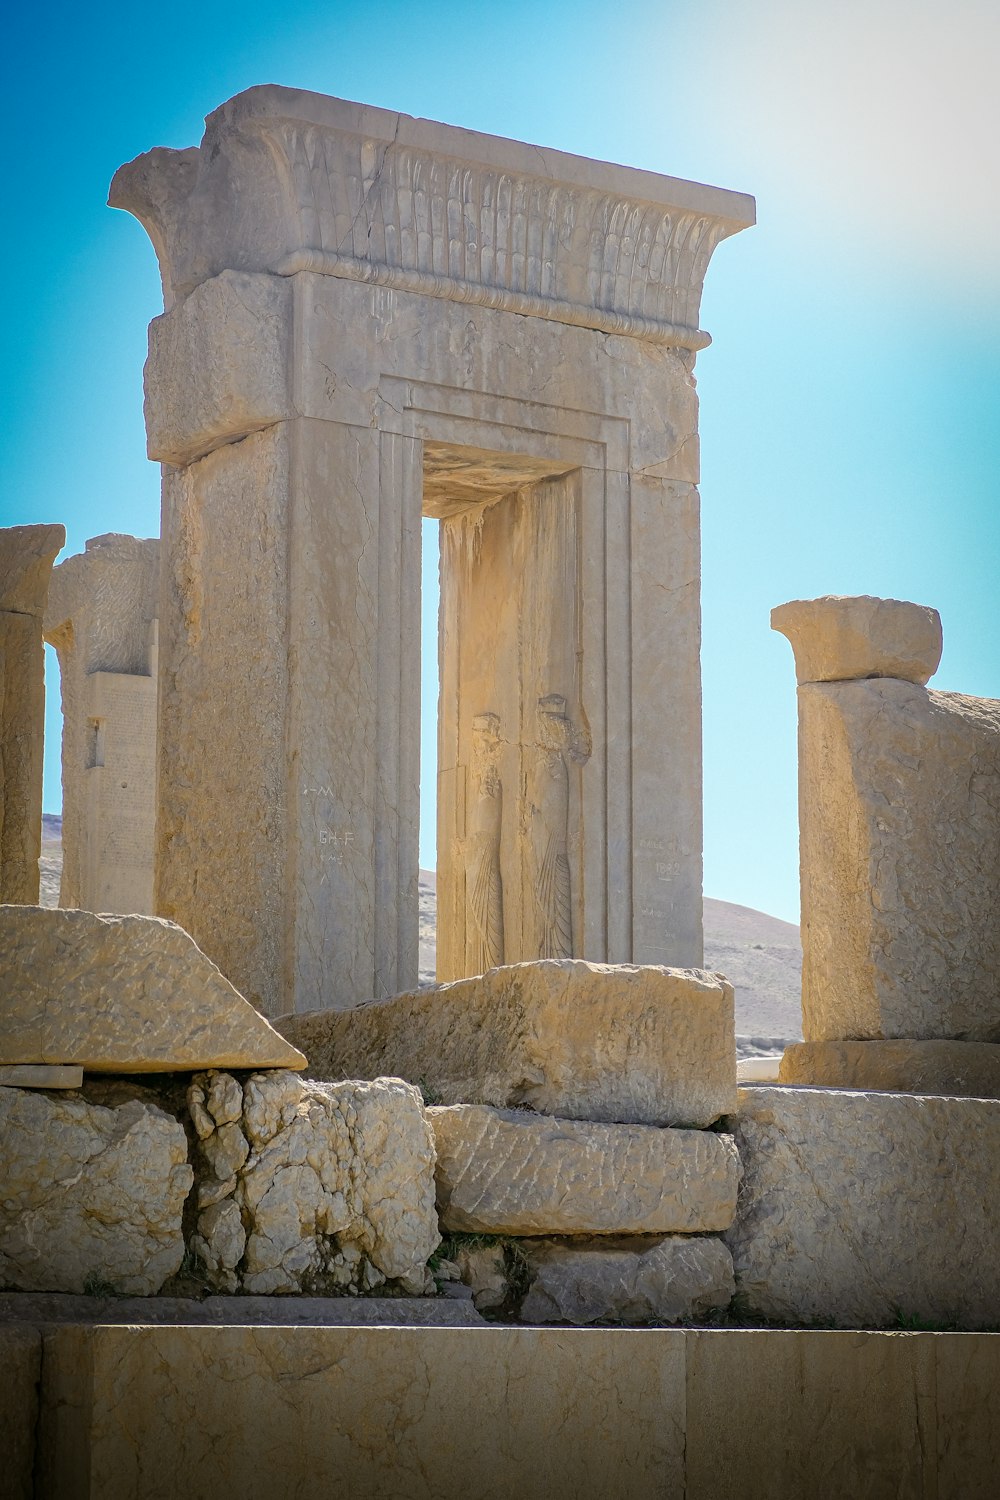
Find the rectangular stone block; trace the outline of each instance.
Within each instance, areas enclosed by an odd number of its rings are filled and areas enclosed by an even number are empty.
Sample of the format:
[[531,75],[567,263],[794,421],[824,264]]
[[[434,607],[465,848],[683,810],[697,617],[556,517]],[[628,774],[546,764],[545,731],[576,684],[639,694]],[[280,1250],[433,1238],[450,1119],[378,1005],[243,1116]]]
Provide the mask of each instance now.
[[886,1041],[803,1042],[787,1047],[781,1059],[778,1077],[781,1083],[859,1090],[863,1092],[894,1092],[977,1098],[1000,1099],[1000,1045],[982,1042],[895,1039]]
[[41,1367],[42,1338],[38,1330],[31,1327],[0,1327],[0,1468],[0,1500],[34,1500],[33,1476]]
[[807,1496],[835,1500],[864,1496],[868,1500],[926,1500],[932,1495],[986,1494],[986,1491],[935,1488],[935,1340],[868,1333],[690,1330],[685,1334],[687,1357],[687,1500],[801,1500]]
[[892,1038],[1000,1041],[1000,925],[995,918],[1000,894],[1000,702],[932,691],[910,681],[876,679],[799,686],[800,829],[803,921],[803,1031],[807,1041]]
[[0,1064],[74,1064],[90,1071],[121,1073],[174,1072],[214,1066],[301,1068],[305,1062],[242,997],[180,927],[160,919],[136,915],[102,916],[85,911],[9,905],[0,907],[0,992],[6,999],[0,1018]]
[[604,1332],[476,1328],[99,1328],[54,1330],[46,1334],[39,1496],[51,1500],[166,1500],[227,1490],[251,1500],[314,1500],[319,1483],[327,1500],[389,1495],[421,1500],[468,1495],[480,1500],[544,1500],[605,1495],[621,1500],[652,1500],[683,1492],[684,1398],[684,1335],[668,1333],[642,1342],[625,1329]]
[[437,1199],[443,1230],[516,1235],[644,1234],[703,1233],[728,1228],[735,1212],[740,1165],[731,1137],[711,1132],[563,1120],[481,1106],[455,1106],[428,1110],[435,1139]]
[[43,1065],[0,1065],[0,1086],[16,1088],[49,1089],[79,1089],[83,1080],[83,1069],[77,1066]]
[[523,1252],[531,1282],[518,1314],[523,1323],[564,1323],[582,1325],[606,1322],[631,1324],[695,1322],[728,1310],[734,1291],[731,1254],[719,1238],[708,1236],[674,1236],[657,1239],[630,1237],[612,1240],[524,1241]]
[[498,1106],[526,1105],[542,1113],[572,1119],[699,1127],[709,1125],[735,1103],[735,1037],[732,987],[720,976],[701,971],[563,961],[545,961],[492,969],[482,976],[361,1006],[349,1012],[318,1011],[278,1018],[276,1029],[307,1054],[310,1077],[329,1079],[398,1076],[422,1086],[434,1103],[477,1103]]
[[971,1329],[1000,1326],[1000,1260],[995,1253],[1000,1203],[1000,1101],[762,1086],[741,1090],[733,1127],[743,1169],[736,1219],[724,1236],[733,1253],[738,1292],[750,1314],[783,1324],[805,1324],[819,1320],[838,1326],[890,1327],[905,1323]]

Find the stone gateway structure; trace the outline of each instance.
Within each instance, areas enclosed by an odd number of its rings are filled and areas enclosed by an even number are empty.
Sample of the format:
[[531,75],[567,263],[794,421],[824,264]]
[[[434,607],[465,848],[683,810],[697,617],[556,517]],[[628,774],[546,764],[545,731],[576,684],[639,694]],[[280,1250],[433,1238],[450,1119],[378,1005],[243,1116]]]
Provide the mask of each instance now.
[[440,522],[439,980],[538,956],[684,965],[701,962],[701,795],[697,405],[693,377],[703,279],[715,245],[754,221],[752,198],[293,90],[266,85],[238,95],[210,116],[201,148],[151,151],[117,172],[109,199],[145,224],[160,260],[166,312],[151,325],[145,392],[149,456],[164,464],[156,911],[184,925],[239,989],[267,1013],[349,1005],[416,984],[421,517]]

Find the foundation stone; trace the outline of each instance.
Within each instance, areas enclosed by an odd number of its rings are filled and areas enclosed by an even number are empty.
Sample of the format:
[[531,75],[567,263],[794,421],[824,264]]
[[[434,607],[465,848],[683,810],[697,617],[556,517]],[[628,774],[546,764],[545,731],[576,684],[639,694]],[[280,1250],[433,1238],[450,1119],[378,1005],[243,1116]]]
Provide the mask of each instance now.
[[44,620],[45,638],[56,648],[60,665],[63,713],[62,773],[63,789],[63,858],[60,905],[102,912],[152,913],[156,756],[157,633],[159,581],[159,541],[111,534],[89,539],[85,552],[68,558],[54,570]]
[[6,997],[0,1021],[0,1062],[7,1064],[75,1064],[91,1071],[123,1073],[174,1072],[210,1066],[302,1068],[306,1061],[240,996],[183,931],[171,923],[143,916],[99,916],[85,911],[9,906],[0,908],[0,992]]
[[183,1256],[182,1209],[193,1180],[183,1126],[162,1111],[133,1098],[116,1109],[97,1106],[78,1098],[55,1098],[38,1093],[0,1087],[0,1285],[12,1289],[82,1293],[101,1288],[139,1296],[155,1294],[180,1265]]
[[42,634],[42,616],[54,558],[65,543],[65,530],[60,524],[0,528],[0,902],[34,903],[38,901],[41,838],[44,717],[44,658]]
[[635,1125],[606,1125],[536,1116],[524,1111],[495,1110],[477,1105],[429,1109],[436,1149],[436,1182],[441,1225],[445,1230],[510,1235],[652,1234],[705,1232],[727,1228],[735,1213],[739,1161],[731,1138],[711,1132],[661,1129]]
[[749,1314],[779,1323],[887,1327],[906,1319],[969,1330],[1000,1325],[1000,1264],[994,1250],[1000,1202],[1000,1101],[760,1086],[741,1090],[733,1127],[743,1169],[736,1220],[724,1236],[733,1256],[738,1291]]
[[721,976],[700,971],[548,961],[493,969],[483,976],[362,1006],[350,1012],[324,1011],[278,1018],[277,1029],[307,1055],[310,1076],[327,1079],[399,1076],[422,1086],[437,1103],[529,1107],[542,1113],[571,1119],[661,1125],[706,1126],[733,1107],[736,1084],[733,990]]

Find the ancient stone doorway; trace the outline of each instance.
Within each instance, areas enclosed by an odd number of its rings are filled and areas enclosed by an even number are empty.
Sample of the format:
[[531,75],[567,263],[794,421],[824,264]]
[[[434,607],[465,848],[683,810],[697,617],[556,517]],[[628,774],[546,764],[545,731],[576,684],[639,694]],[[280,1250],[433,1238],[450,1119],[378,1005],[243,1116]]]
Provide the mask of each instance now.
[[533,958],[574,956],[582,938],[582,773],[592,749],[582,701],[579,536],[580,472],[563,461],[428,442],[424,443],[422,512],[438,520],[440,561],[437,846],[437,976],[440,982],[477,973],[497,964]]

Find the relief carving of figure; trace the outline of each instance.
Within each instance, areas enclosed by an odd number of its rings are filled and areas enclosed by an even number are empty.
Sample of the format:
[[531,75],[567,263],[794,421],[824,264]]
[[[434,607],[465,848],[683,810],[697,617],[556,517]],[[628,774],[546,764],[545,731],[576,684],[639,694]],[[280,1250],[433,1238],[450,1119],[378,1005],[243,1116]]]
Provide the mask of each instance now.
[[569,795],[569,760],[580,763],[589,757],[591,744],[566,714],[566,698],[556,693],[538,699],[538,753],[535,765],[530,808],[530,833],[534,859],[536,900],[539,922],[538,957],[560,959],[573,957],[572,887],[568,848]]
[[467,961],[469,974],[479,974],[504,962],[504,925],[500,849],[503,808],[503,794],[499,768],[501,744],[499,715],[484,712],[474,718],[472,724],[474,793],[469,818],[469,832],[466,850],[467,934]]

